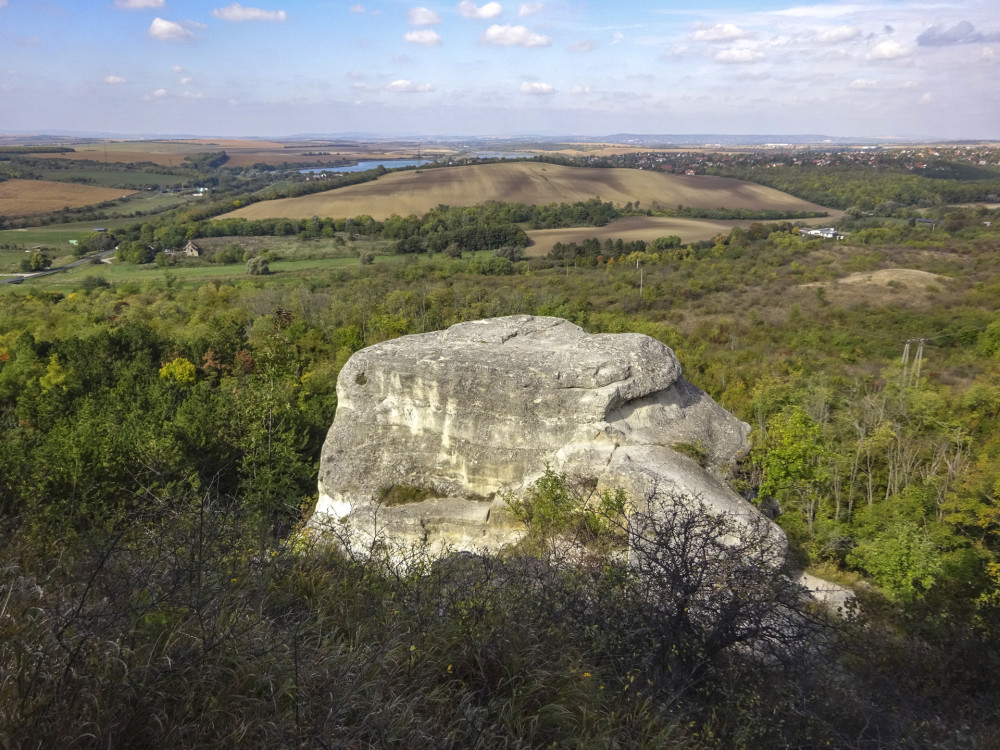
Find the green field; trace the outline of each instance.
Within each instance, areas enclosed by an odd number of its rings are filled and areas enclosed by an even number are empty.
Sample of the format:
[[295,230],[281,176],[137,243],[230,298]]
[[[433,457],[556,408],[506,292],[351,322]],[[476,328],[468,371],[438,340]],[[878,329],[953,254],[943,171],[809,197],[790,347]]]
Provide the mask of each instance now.
[[37,172],[42,179],[57,181],[70,182],[81,179],[87,180],[89,184],[101,186],[127,188],[139,188],[155,185],[174,187],[191,180],[190,176],[137,172],[123,172],[79,169],[81,170],[44,170]]
[[[83,278],[94,276],[101,278],[112,284],[136,282],[150,282],[161,285],[168,278],[178,284],[195,286],[214,280],[233,279],[249,280],[244,264],[216,265],[181,265],[162,267],[152,264],[136,265],[121,263],[97,263],[84,265],[58,273],[26,280],[20,285],[0,287],[7,290],[54,290],[63,292],[80,287]],[[270,264],[271,274],[266,277],[253,277],[270,283],[302,280],[332,269],[359,266],[359,260],[355,257],[332,258],[274,261]],[[397,263],[403,261],[403,256],[375,256],[375,263]]]

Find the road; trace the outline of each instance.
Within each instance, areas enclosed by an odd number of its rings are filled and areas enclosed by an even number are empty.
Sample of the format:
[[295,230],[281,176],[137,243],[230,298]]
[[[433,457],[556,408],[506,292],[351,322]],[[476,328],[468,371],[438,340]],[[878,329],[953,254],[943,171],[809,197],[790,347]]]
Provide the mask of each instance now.
[[20,284],[26,279],[39,277],[53,274],[65,270],[91,263],[96,259],[103,259],[114,254],[117,249],[112,249],[89,256],[62,266],[50,268],[43,271],[30,273],[16,274],[0,277],[0,284]]

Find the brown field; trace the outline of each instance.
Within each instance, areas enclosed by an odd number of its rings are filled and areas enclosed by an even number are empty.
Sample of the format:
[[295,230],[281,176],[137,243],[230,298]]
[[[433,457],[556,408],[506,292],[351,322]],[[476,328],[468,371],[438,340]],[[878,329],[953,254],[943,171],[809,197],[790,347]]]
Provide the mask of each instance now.
[[423,155],[452,153],[448,150],[421,147],[417,144],[369,144],[349,142],[317,141],[300,141],[286,142],[220,138],[209,139],[106,141],[92,141],[66,144],[76,149],[74,153],[37,154],[38,158],[87,160],[130,163],[149,162],[166,166],[181,166],[186,156],[197,154],[225,150],[230,157],[227,166],[244,167],[259,163],[278,165],[285,162],[314,164],[318,166],[348,162],[360,159],[402,159],[415,157],[419,149]]
[[619,205],[639,201],[643,208],[657,209],[674,208],[679,204],[702,208],[720,208],[775,209],[797,211],[823,211],[827,209],[767,187],[727,178],[703,176],[681,176],[628,169],[599,169],[567,167],[548,164],[521,162],[432,169],[391,173],[375,181],[301,197],[260,202],[225,215],[252,218],[308,218],[312,216],[347,217],[367,214],[381,221],[391,215],[423,214],[438,205],[467,206],[493,200],[540,205],[551,203],[584,201],[596,197]]
[[120,188],[108,188],[60,182],[16,179],[0,182],[0,216],[15,217],[57,211],[67,206],[75,208],[123,198],[134,193]]
[[557,242],[568,243],[573,242],[580,243],[590,238],[630,241],[642,240],[648,242],[660,237],[678,235],[685,243],[712,239],[720,233],[727,234],[734,226],[748,226],[752,221],[718,221],[663,217],[648,217],[637,216],[623,218],[602,227],[582,227],[529,231],[528,235],[532,243],[527,249],[527,256],[544,257]]

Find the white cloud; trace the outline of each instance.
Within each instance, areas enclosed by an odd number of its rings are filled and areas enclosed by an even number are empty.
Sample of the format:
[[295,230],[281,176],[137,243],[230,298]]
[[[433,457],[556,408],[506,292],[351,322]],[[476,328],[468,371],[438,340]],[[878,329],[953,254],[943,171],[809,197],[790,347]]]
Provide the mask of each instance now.
[[184,76],[179,79],[179,83],[182,85],[189,85],[193,82],[193,78],[189,76]]
[[350,13],[365,13],[366,9],[364,5],[359,4],[355,4],[350,7]]
[[848,87],[855,90],[862,90],[873,89],[877,87],[877,81],[868,79],[856,79],[850,83]]
[[735,64],[744,64],[758,62],[764,58],[764,54],[752,48],[731,48],[718,53],[714,58],[719,62]]
[[618,44],[625,40],[625,36],[621,31],[616,31],[612,36],[612,44]]
[[440,36],[436,31],[429,29],[422,29],[409,32],[404,35],[404,40],[411,43],[429,46],[434,46],[443,44]]
[[357,82],[351,85],[355,90],[368,92],[377,91],[379,87],[363,82]]
[[8,1],[6,0],[0,0],[0,8],[6,7],[8,3]]
[[157,17],[153,21],[148,31],[148,36],[163,41],[184,41],[192,37],[191,32],[186,29],[180,24]]
[[574,85],[571,90],[571,94],[576,95],[586,95],[591,93],[591,89],[589,86],[581,85]]
[[592,40],[584,40],[571,44],[569,48],[571,52],[583,53],[592,51],[598,47],[597,43]]
[[523,17],[535,14],[541,11],[544,7],[543,3],[539,2],[532,2],[530,3],[523,3],[520,7],[518,13],[519,17]]
[[163,88],[159,88],[150,93],[143,96],[143,99],[147,101],[153,101],[151,100],[166,98],[168,94],[167,90]]
[[459,14],[466,18],[481,19],[489,19],[498,17],[502,12],[502,6],[496,2],[489,2],[478,8],[471,0],[462,0],[456,7]]
[[483,35],[482,41],[491,44],[505,46],[538,47],[550,45],[550,40],[546,36],[537,34],[522,26],[514,26],[509,25],[494,25],[489,27]]
[[871,11],[872,7],[859,4],[838,4],[799,6],[770,12],[771,16],[802,17],[814,20],[820,18],[836,18],[860,12]]
[[190,99],[195,99],[197,100],[206,98],[203,93],[199,93],[186,91],[181,95],[185,98]]
[[858,27],[843,25],[827,29],[818,33],[816,37],[816,41],[822,44],[834,44],[852,40],[861,35],[861,31]]
[[731,41],[747,37],[747,32],[732,24],[717,24],[713,26],[700,28],[694,32],[693,37],[694,41],[717,42]]
[[554,93],[555,89],[550,84],[536,81],[526,81],[521,84],[520,89],[521,93],[536,95],[546,95]]
[[179,74],[183,73],[184,69],[180,66],[178,65],[174,65],[171,69],[174,73]]
[[110,85],[114,85],[126,83],[126,78],[116,75],[109,75],[104,78],[105,83]]
[[433,91],[434,87],[430,83],[418,84],[414,84],[411,80],[401,79],[392,82],[386,86],[387,90],[395,92],[412,93],[421,93]]
[[919,104],[926,105],[934,103],[934,98],[931,93],[927,92],[922,95],[919,100]]
[[422,26],[435,25],[442,22],[441,16],[435,12],[425,7],[417,7],[411,9],[408,13],[408,24],[412,26]]
[[287,13],[283,10],[273,11],[250,7],[245,7],[236,2],[224,8],[219,8],[212,11],[213,16],[222,20],[235,22],[250,21],[283,22],[287,20]]
[[893,40],[886,40],[875,45],[866,57],[870,60],[888,60],[897,59],[906,56],[908,53],[907,49],[897,42]]
[[[116,8],[129,10],[136,9],[162,8],[165,4],[165,0],[116,0],[115,5]],[[0,0],[0,7],[7,4],[6,0]]]

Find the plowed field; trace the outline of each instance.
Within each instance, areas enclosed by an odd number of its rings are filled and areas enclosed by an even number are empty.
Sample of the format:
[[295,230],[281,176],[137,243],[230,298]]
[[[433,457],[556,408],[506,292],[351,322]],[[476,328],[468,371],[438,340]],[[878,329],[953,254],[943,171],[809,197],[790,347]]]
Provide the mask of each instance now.
[[133,191],[120,189],[51,181],[12,179],[0,183],[0,216],[15,217],[57,211],[66,206],[73,208],[90,205],[121,198],[132,194]]
[[520,162],[431,169],[390,173],[375,181],[300,197],[262,202],[241,208],[226,215],[250,218],[308,218],[313,216],[342,218],[366,214],[380,220],[392,215],[422,214],[438,205],[465,206],[492,200],[540,205],[555,203],[584,201],[595,197],[621,205],[639,201],[642,208],[659,209],[674,208],[678,205],[710,209],[721,208],[771,209],[791,211],[823,211],[827,209],[770,188],[733,179],[707,176],[681,176],[629,169],[574,168],[548,164]]

